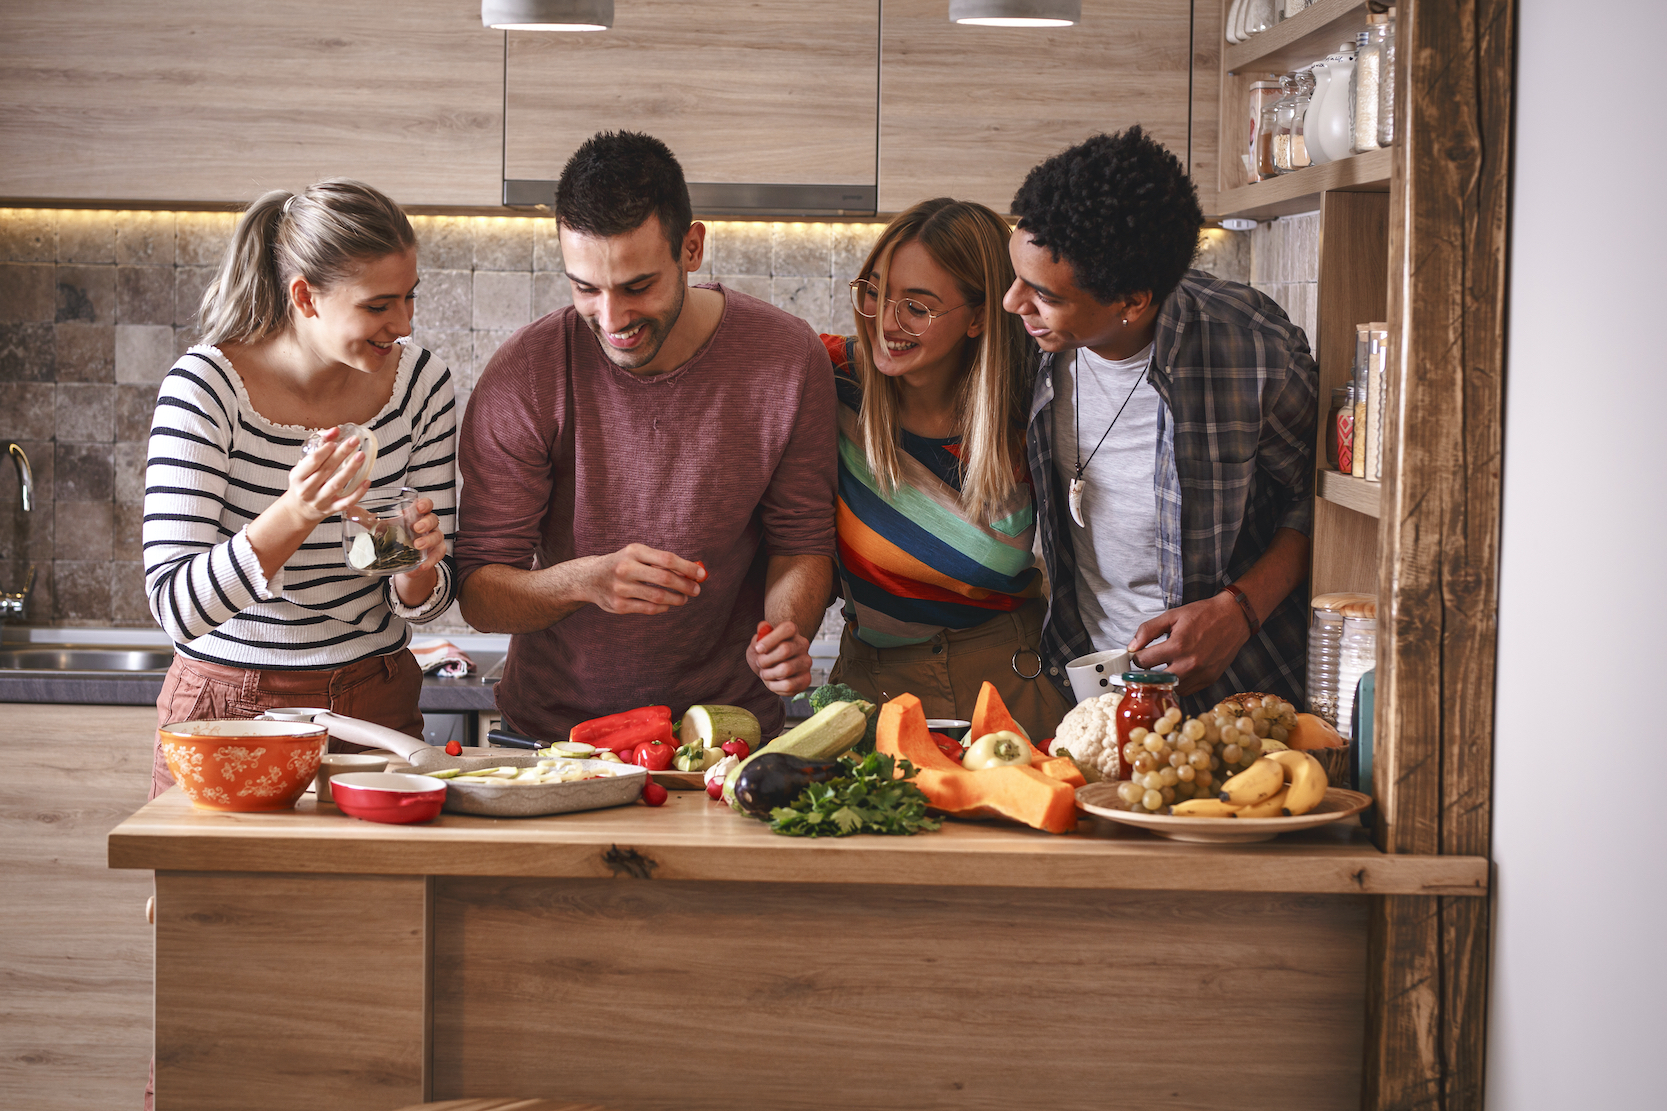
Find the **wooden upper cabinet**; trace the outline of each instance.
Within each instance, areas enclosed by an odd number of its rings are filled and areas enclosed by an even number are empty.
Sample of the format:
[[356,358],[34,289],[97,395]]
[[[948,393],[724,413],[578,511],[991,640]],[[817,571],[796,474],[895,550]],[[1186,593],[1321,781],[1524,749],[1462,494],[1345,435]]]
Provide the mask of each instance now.
[[503,34],[482,28],[477,5],[457,0],[403,0],[399,3],[287,0],[278,4],[228,3],[223,0],[172,0],[169,4],[58,0],[49,4],[6,0],[0,8],[0,198],[156,202],[243,202],[272,187],[294,188],[332,175],[362,179],[407,205],[460,206],[496,205],[500,200]]
[[577,146],[599,130],[643,131],[662,139],[676,154],[690,182],[875,186],[879,0],[704,0],[699,4],[667,0],[632,0],[616,4],[614,28],[604,33],[570,34],[508,32],[505,178],[554,181]]
[[[1026,173],[1039,161],[1098,132],[1118,131],[1137,122],[1192,168],[1195,180],[1213,185],[1216,177],[1214,101],[1215,47],[1210,39],[1199,43],[1211,95],[1195,97],[1191,85],[1193,5],[1181,0],[1083,0],[1080,24],[1058,30],[1012,29],[955,25],[948,21],[946,0],[886,0],[881,32],[881,107],[879,137],[879,209],[896,213],[923,199],[943,195],[981,202],[1005,214]],[[1210,114],[1205,128],[1193,117],[1195,101]]]

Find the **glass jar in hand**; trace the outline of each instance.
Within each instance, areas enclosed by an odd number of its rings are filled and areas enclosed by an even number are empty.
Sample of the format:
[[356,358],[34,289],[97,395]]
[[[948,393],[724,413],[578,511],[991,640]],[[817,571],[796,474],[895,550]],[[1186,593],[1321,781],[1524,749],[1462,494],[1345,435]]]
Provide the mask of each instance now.
[[[1132,671],[1122,674],[1125,692],[1116,709],[1116,727],[1118,750],[1121,756],[1130,742],[1130,732],[1137,728],[1152,730],[1159,719],[1172,708],[1179,708],[1176,693],[1179,677],[1164,672],[1144,671]],[[1125,780],[1131,777],[1133,768],[1131,759],[1121,759],[1119,767],[1119,778]]]

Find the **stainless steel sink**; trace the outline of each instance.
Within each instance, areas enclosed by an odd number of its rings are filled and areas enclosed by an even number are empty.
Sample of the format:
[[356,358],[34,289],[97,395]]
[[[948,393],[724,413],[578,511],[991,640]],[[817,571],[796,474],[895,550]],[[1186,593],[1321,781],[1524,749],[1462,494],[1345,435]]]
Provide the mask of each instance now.
[[174,655],[170,649],[150,647],[99,647],[35,645],[0,646],[0,671],[97,672],[141,673],[167,671]]

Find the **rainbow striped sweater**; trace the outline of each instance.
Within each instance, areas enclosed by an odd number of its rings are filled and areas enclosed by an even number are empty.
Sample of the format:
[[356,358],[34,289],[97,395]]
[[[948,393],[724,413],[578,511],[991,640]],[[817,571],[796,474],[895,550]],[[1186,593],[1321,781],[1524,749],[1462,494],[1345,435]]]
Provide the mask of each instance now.
[[835,366],[840,425],[837,512],[837,556],[844,597],[843,612],[858,639],[879,649],[926,642],[941,631],[972,628],[1042,595],[1042,576],[1033,554],[1035,523],[1029,474],[1022,466],[1016,491],[984,521],[973,521],[959,506],[960,439],[937,440],[903,432],[902,484],[887,496],[865,461],[858,426],[863,394],[851,366],[856,344],[846,336],[822,336]]

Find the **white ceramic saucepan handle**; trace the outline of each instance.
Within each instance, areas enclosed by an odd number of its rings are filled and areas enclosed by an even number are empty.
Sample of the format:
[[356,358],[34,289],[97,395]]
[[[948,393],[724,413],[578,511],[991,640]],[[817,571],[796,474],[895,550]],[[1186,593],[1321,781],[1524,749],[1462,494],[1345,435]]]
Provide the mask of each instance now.
[[326,726],[331,736],[345,742],[389,751],[417,768],[428,762],[418,757],[431,754],[432,749],[425,741],[368,721],[326,712],[313,717],[314,722]]

